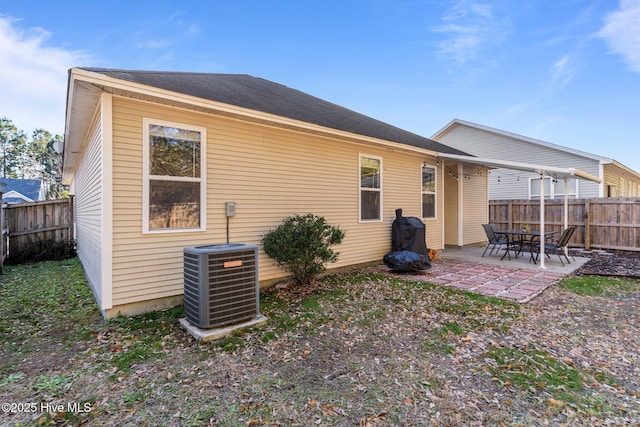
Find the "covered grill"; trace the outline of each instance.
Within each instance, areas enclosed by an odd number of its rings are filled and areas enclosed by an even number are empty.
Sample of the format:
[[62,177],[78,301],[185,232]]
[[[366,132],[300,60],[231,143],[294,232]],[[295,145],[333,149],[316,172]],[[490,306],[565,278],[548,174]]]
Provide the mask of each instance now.
[[426,229],[425,225],[419,218],[402,216],[402,209],[396,209],[396,218],[392,224],[392,238],[391,247],[392,251],[386,254],[383,260],[386,265],[396,271],[405,272],[424,270],[431,268],[425,236]]

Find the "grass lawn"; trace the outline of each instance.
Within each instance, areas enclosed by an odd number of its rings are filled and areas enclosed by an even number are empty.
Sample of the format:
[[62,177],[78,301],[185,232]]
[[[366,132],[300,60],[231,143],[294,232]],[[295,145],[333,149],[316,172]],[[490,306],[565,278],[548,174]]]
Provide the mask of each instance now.
[[177,324],[183,308],[103,322],[77,259],[7,267],[0,279],[0,393],[2,406],[0,425],[197,426],[327,425],[332,426],[425,425],[640,425],[640,281],[587,277],[565,279],[525,306],[404,278],[390,277],[368,268],[324,276],[313,289],[293,288],[267,291],[261,295],[261,311],[270,319],[268,325],[211,343],[198,343]]

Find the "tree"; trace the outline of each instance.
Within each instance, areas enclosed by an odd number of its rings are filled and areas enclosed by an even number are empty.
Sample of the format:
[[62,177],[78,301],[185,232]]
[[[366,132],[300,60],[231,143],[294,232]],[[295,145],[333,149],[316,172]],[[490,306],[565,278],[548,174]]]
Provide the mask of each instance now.
[[57,145],[62,144],[62,136],[58,135],[53,135],[49,132],[43,129],[37,129],[33,134],[28,149],[28,155],[31,160],[29,166],[32,177],[42,180],[47,191],[47,199],[54,199],[63,196],[66,192],[66,188],[62,184],[62,155],[57,150]]
[[0,118],[0,154],[2,157],[2,177],[7,178],[25,178],[22,167],[26,161],[26,155],[27,139],[26,135],[23,131],[19,131],[11,121],[5,117]]
[[34,179],[42,179],[46,193],[46,198],[51,199],[64,197],[68,195],[67,187],[62,184],[62,154],[57,151],[57,146],[63,144],[63,137],[59,135],[52,135],[48,130],[38,129],[33,132],[31,139],[28,139],[25,132],[17,129],[9,118],[0,118],[0,157],[1,176],[5,178]]

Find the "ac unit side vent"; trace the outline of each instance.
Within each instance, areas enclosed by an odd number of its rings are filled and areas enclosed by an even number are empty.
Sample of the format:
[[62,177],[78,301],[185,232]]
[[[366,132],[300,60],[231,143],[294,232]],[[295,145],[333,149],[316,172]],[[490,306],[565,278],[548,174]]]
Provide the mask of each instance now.
[[184,302],[185,316],[191,324],[203,329],[220,327],[252,319],[259,316],[258,258],[257,246],[244,244],[229,244],[192,247],[184,248]]

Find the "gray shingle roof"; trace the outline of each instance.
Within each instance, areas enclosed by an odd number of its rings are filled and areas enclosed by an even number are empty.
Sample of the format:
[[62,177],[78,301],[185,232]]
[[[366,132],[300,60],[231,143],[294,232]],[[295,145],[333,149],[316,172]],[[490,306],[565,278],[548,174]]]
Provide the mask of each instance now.
[[292,88],[260,78],[242,74],[226,74],[125,70],[98,68],[82,68],[82,69],[115,78],[140,84],[159,88],[196,97],[272,114],[330,128],[445,153],[465,155],[466,153],[419,135],[404,130]]
[[11,191],[14,191],[23,195],[32,200],[38,200],[40,195],[40,191],[42,186],[42,180],[36,179],[20,179],[4,178],[0,178],[0,182],[5,183],[6,187],[4,191],[5,194]]

